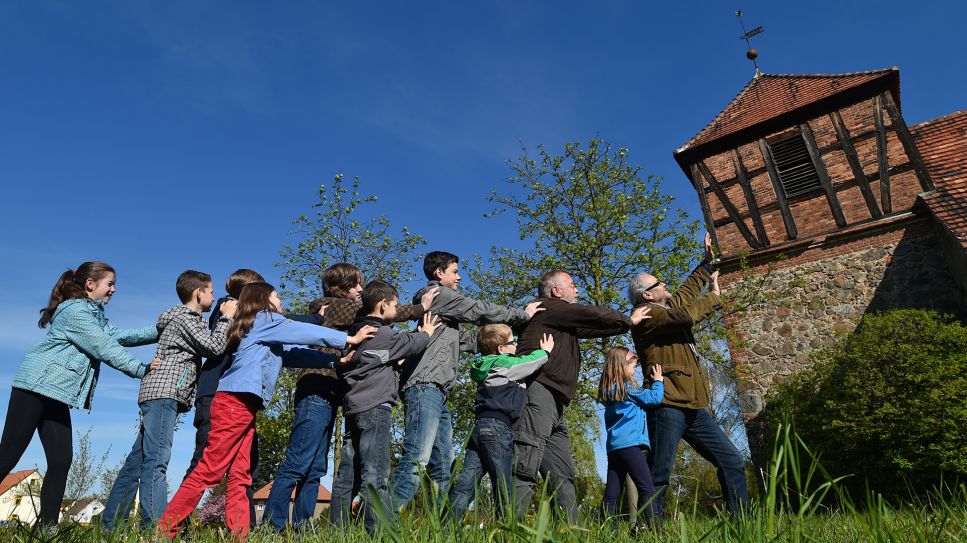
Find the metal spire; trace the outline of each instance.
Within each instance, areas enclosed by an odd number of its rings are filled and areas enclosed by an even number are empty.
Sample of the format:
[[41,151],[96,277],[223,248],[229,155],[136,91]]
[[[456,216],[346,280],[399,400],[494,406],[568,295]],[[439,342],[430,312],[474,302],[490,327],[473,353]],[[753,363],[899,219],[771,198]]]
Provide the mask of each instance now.
[[739,20],[743,34],[738,38],[745,41],[748,49],[747,50],[746,57],[754,63],[757,78],[762,74],[757,63],[758,51],[751,46],[750,39],[755,36],[765,31],[762,26],[758,26],[749,31],[746,31],[742,17],[742,11],[737,9],[736,15]]

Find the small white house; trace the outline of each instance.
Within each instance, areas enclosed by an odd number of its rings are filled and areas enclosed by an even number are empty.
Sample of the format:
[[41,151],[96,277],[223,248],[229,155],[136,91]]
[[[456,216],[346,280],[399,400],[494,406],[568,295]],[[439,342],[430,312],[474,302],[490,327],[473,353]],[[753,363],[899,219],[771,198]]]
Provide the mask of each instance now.
[[105,508],[104,504],[94,498],[83,498],[75,502],[66,509],[64,516],[67,520],[75,522],[85,526],[91,524],[93,517],[103,512]]
[[13,522],[17,521],[27,524],[32,524],[36,521],[40,511],[40,490],[42,483],[42,478],[37,469],[32,469],[13,472],[6,476],[0,484],[0,522]]

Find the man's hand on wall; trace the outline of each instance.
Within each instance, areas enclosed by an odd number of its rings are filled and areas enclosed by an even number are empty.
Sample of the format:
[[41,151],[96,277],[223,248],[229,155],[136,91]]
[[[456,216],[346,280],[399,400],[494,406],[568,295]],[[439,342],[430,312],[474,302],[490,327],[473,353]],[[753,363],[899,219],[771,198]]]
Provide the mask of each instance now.
[[719,273],[720,272],[716,271],[711,274],[710,279],[710,292],[711,292],[717,295],[721,294],[719,285],[718,283]]

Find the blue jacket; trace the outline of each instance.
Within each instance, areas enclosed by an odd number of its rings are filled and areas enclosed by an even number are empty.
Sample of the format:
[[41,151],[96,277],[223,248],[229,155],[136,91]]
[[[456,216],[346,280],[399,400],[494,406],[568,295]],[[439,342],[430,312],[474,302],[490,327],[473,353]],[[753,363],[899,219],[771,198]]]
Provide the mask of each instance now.
[[263,408],[271,401],[281,367],[332,367],[338,356],[306,348],[294,348],[285,349],[285,345],[308,345],[342,349],[346,346],[347,333],[320,326],[293,321],[280,314],[266,310],[258,313],[251,329],[231,356],[230,365],[221,378],[217,390],[221,392],[250,393],[261,397]]
[[45,339],[26,355],[14,377],[12,386],[37,393],[64,403],[72,407],[90,409],[102,362],[134,378],[141,378],[148,367],[122,348],[149,344],[157,341],[158,331],[154,325],[142,328],[122,330],[108,324],[103,303],[85,298],[75,298],[63,302],[56,308]]
[[[223,353],[223,354],[207,358],[199,371],[195,399],[196,403],[202,398],[214,396],[218,388],[218,383],[230,364],[231,357]],[[219,309],[222,303],[233,298],[227,296],[219,299],[212,309],[209,318],[209,329],[214,331],[221,317]],[[296,321],[319,325],[323,325],[323,317],[317,314],[308,315],[285,315],[288,319]]]
[[606,432],[606,448],[607,452],[629,447],[650,447],[645,418],[644,408],[659,405],[663,399],[664,387],[662,381],[655,381],[649,389],[644,389],[630,382],[626,382],[627,399],[623,401],[604,402],[605,410],[604,416]]

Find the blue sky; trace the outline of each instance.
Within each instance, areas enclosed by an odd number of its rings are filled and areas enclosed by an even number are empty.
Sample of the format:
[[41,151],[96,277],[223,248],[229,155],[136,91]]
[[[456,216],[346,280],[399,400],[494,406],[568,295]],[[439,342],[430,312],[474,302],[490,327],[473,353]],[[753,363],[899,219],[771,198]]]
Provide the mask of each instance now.
[[[754,40],[766,73],[836,73],[900,66],[903,114],[910,125],[966,107],[967,61],[960,53],[967,5],[959,2],[743,2],[741,6],[712,2],[366,2],[131,2],[0,2],[0,179],[3,189],[0,283],[7,286],[0,309],[0,382],[9,382],[24,353],[43,336],[35,321],[58,273],[87,259],[106,260],[118,269],[119,290],[107,312],[118,326],[144,326],[177,301],[173,286],[177,273],[189,267],[212,273],[218,286],[235,267],[253,267],[276,282],[278,254],[296,216],[309,212],[318,185],[339,172],[362,177],[364,191],[380,196],[380,208],[396,226],[406,225],[429,240],[429,247],[468,256],[517,239],[510,220],[484,220],[489,191],[505,189],[506,160],[517,156],[520,143],[558,149],[564,143],[600,135],[625,148],[644,171],[665,177],[664,186],[692,216],[699,218],[698,202],[670,154],[711,120],[753,76],[733,10],[743,8],[748,28],[763,24],[767,31]],[[95,450],[112,445],[111,462],[121,460],[135,432],[137,382],[106,369],[91,412],[73,412],[75,430],[92,426]],[[170,471],[176,481],[186,467],[191,448],[190,420],[176,436]],[[19,467],[46,464],[36,438]],[[142,347],[135,354],[147,361],[153,350]],[[6,399],[0,399],[0,416],[6,416]]]

